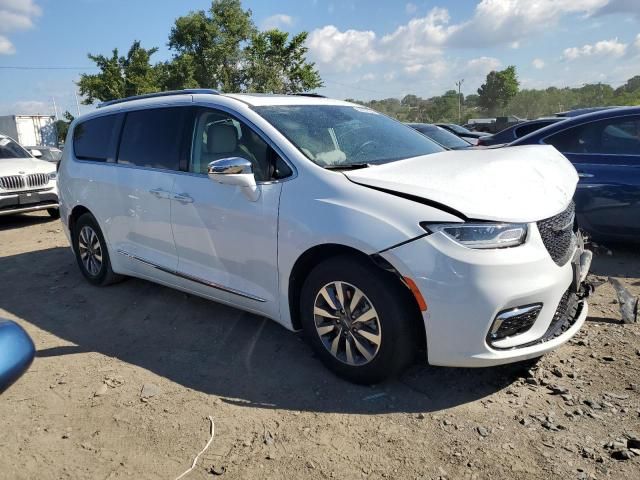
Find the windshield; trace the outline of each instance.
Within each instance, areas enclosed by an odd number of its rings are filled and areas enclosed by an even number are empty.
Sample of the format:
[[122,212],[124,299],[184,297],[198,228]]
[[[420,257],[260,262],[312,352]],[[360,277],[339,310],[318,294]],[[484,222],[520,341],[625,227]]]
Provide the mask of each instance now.
[[286,137],[308,158],[320,166],[338,168],[361,164],[381,164],[412,157],[443,151],[442,147],[409,127],[367,108],[355,106],[316,105],[254,106],[254,110],[267,120]]
[[30,158],[31,156],[26,150],[17,143],[11,139],[7,137],[0,137],[0,159],[19,158]]
[[454,124],[448,124],[449,127],[457,133],[459,134],[472,133],[471,131],[464,127]]
[[456,135],[444,129],[437,126],[431,125],[408,124],[413,128],[435,141],[444,146],[451,149],[458,149],[470,147],[470,144]]

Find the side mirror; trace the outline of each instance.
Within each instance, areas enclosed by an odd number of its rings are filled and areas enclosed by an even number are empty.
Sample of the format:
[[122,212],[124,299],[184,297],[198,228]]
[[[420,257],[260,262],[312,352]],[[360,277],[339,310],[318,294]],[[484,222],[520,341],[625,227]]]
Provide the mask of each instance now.
[[208,164],[208,176],[212,181],[222,184],[238,186],[251,201],[257,201],[260,195],[260,191],[257,186],[251,162],[249,160],[239,157],[230,157],[213,161]]
[[35,355],[35,348],[31,339],[25,331],[17,324],[10,321],[0,320],[0,393],[6,389],[20,377],[28,368],[31,364]]
[[36,158],[41,158],[43,155],[42,151],[37,149],[33,149],[31,150],[30,151],[31,155]]

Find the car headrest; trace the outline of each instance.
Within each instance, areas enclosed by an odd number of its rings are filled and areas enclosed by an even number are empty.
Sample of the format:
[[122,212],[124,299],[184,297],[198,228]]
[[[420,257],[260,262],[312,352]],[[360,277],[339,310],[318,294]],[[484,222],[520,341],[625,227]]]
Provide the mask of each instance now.
[[235,151],[237,147],[237,130],[234,125],[224,124],[211,124],[207,130],[207,149],[208,153],[220,154],[225,153],[230,153]]

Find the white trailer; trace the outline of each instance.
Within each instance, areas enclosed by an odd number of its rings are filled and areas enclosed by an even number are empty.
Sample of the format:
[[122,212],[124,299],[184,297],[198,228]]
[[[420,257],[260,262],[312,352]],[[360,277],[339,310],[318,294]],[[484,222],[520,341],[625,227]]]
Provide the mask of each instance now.
[[58,142],[57,128],[55,122],[55,117],[50,115],[8,115],[6,116],[0,116],[0,133],[4,134],[13,138],[19,143],[24,146],[36,146],[40,145],[57,146]]

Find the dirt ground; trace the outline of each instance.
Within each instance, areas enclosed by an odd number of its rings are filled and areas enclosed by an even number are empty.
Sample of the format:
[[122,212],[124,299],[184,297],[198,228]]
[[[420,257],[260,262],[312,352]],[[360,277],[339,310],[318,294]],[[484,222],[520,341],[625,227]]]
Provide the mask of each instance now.
[[[92,287],[80,276],[60,224],[43,213],[0,218],[0,316],[19,321],[33,338],[39,352],[29,372],[0,397],[0,479],[105,479],[128,478],[173,479],[183,472],[209,439],[209,415],[215,420],[215,439],[187,479],[291,478],[500,479],[640,478],[640,455],[620,461],[629,438],[640,438],[640,324],[622,325],[612,285],[602,284],[591,299],[589,320],[575,339],[534,366],[520,365],[474,370],[413,366],[402,378],[373,387],[354,386],[335,377],[323,367],[300,337],[265,319],[136,279],[105,288]],[[593,270],[598,277],[616,276],[636,295],[640,295],[640,249],[613,247],[610,255],[603,249],[594,261]]]

